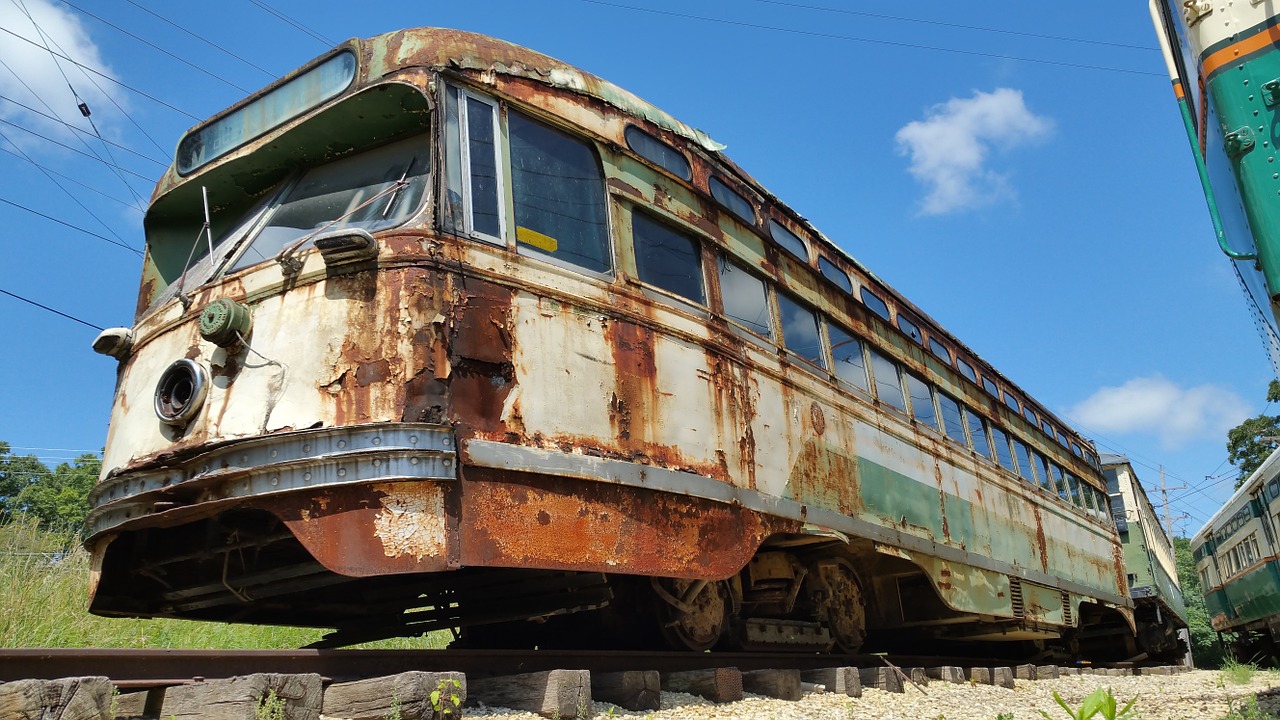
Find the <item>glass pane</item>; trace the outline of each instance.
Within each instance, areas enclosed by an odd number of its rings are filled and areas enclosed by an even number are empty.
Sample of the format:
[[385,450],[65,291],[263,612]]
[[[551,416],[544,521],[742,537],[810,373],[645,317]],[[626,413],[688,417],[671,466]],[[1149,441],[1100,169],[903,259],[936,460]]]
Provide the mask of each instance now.
[[1081,496],[1082,506],[1092,514],[1096,509],[1094,505],[1093,488],[1082,480],[1080,480],[1081,488]]
[[1070,443],[1071,452],[1078,457],[1083,458],[1083,454],[1080,446],[1073,440]]
[[982,387],[992,396],[997,399],[1000,399],[1000,393],[997,385],[992,380],[985,376],[982,379]]
[[640,280],[701,304],[705,304],[701,258],[698,244],[695,240],[660,223],[639,212],[634,212],[632,216],[633,239],[638,275]]
[[890,317],[888,306],[881,298],[863,286],[860,290],[860,294],[865,305],[874,313],[887,321]]
[[939,392],[937,396],[941,412],[944,430],[947,436],[961,445],[967,445],[960,405],[956,400],[943,393]]
[[751,225],[755,225],[755,214],[751,203],[743,196],[729,187],[716,177],[711,177],[709,184],[712,195],[720,204],[727,208],[734,214]]
[[938,420],[933,401],[933,392],[931,386],[922,380],[908,373],[904,373],[907,390],[910,397],[913,417],[922,424],[938,429]]
[[1049,472],[1047,459],[1038,452],[1034,454],[1036,471],[1039,478],[1041,487],[1051,492],[1054,492],[1053,482]]
[[897,409],[905,412],[906,407],[898,371],[896,364],[873,349],[869,349],[871,360],[871,367],[876,389],[876,394],[881,402]]
[[915,342],[919,344],[923,344],[923,336],[916,324],[901,314],[899,314],[897,320],[898,327]]
[[738,266],[732,262],[722,258],[720,262],[719,275],[725,314],[733,321],[765,337],[772,337],[771,318],[766,289],[763,281]]
[[1070,495],[1066,480],[1066,476],[1064,470],[1056,464],[1051,464],[1050,468],[1054,481],[1054,487],[1059,497],[1064,500],[1069,499]]
[[966,407],[964,408],[966,420],[973,449],[978,453],[990,459],[993,457],[990,443],[982,418],[972,410]]
[[1082,507],[1082,500],[1080,488],[1080,482],[1078,478],[1068,472],[1067,478],[1071,502],[1077,506]]
[[945,363],[951,365],[951,358],[948,348],[933,337],[929,337],[929,349],[934,355]]
[[[271,212],[270,219],[231,267],[235,270],[272,259],[284,248],[309,235],[346,228],[359,228],[372,232],[402,224],[415,214],[420,206],[427,184],[430,167],[430,137],[419,135],[308,170]],[[408,183],[396,190],[396,184],[402,180]]]
[[594,150],[587,144],[511,111],[508,116],[516,231],[516,240],[520,244],[589,270],[606,273],[612,269],[612,259],[608,236],[604,182]]
[[821,367],[825,367],[822,352],[822,347],[817,318],[813,311],[783,293],[778,293],[778,301],[782,324],[784,342],[786,349]]
[[1012,442],[1016,459],[1018,464],[1018,473],[1023,479],[1032,484],[1036,484],[1036,479],[1032,469],[1032,465],[1030,452],[1027,446],[1021,441],[1015,438]]
[[642,157],[665,169],[681,179],[691,180],[692,176],[690,165],[686,157],[673,147],[634,126],[628,125],[625,131],[625,139],[630,149]]
[[1038,418],[1030,405],[1024,403],[1023,414],[1024,418],[1034,427],[1038,427]]
[[1042,418],[1040,426],[1043,432],[1051,439],[1055,437],[1055,433],[1051,423],[1046,419]]
[[867,370],[861,342],[856,338],[836,325],[828,323],[828,327],[835,373],[840,380],[854,386],[863,391],[869,391]]
[[852,284],[847,274],[842,270],[824,257],[819,257],[818,263],[821,274],[846,292],[852,292]]
[[1016,468],[1012,454],[1010,450],[1010,445],[1008,435],[1000,428],[994,426],[990,427],[995,451],[999,464],[1010,470],[1016,470]]
[[958,367],[963,375],[976,384],[978,381],[976,373],[973,367],[963,358],[957,358],[956,362]]
[[771,238],[790,253],[804,262],[808,263],[808,251],[804,240],[776,221],[771,219],[769,223]]
[[499,191],[497,171],[497,146],[495,141],[496,119],[496,107],[470,96],[466,97],[470,185],[471,218],[473,231],[495,237],[500,237],[499,200]]
[[445,152],[444,171],[446,189],[437,212],[444,227],[460,234],[466,234],[463,200],[463,157],[461,148],[462,138],[459,98],[460,90],[451,86],[446,89],[444,119],[445,127],[444,134]]
[[1007,407],[1012,410],[1016,414],[1020,413],[1021,409],[1018,398],[1011,393],[1006,393],[1004,397],[1004,401]]

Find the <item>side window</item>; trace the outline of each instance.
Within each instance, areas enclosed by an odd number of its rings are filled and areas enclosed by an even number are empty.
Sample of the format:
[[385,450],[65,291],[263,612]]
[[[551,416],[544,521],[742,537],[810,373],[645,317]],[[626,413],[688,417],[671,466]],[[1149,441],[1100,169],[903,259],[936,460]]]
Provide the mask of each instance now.
[[808,262],[808,251],[804,240],[775,220],[770,219],[769,224],[770,234],[774,241],[795,257],[806,263]]
[[963,446],[967,444],[961,408],[957,401],[944,393],[938,391],[937,396],[941,412],[944,431],[948,437]]
[[956,362],[958,367],[962,374],[972,382],[978,383],[978,379],[975,371],[971,364],[964,359],[958,357]]
[[869,290],[865,287],[860,287],[860,293],[862,300],[866,307],[886,321],[890,320],[890,313],[887,304],[877,295]]
[[973,449],[978,453],[989,459],[993,459],[990,441],[985,429],[985,425],[981,417],[972,410],[966,407],[965,416]]
[[923,337],[917,325],[904,315],[900,313],[897,318],[897,325],[905,334],[918,344],[923,344]]
[[1010,450],[1010,444],[1008,435],[999,427],[991,426],[991,432],[995,451],[999,464],[1012,471],[1016,471],[1016,467],[1013,456]]
[[598,273],[612,271],[612,255],[609,241],[603,175],[593,147],[516,113],[508,112],[508,121],[517,244]]
[[772,337],[771,316],[766,288],[763,281],[731,261],[722,258],[719,264],[719,277],[725,314],[734,322],[758,334],[768,338]]
[[839,380],[869,393],[868,374],[862,344],[858,339],[834,324],[828,323],[828,331],[830,338],[833,369]]
[[1016,459],[1018,463],[1018,474],[1025,480],[1033,485],[1037,484],[1033,469],[1030,452],[1026,444],[1016,438],[1012,441]]
[[1067,477],[1071,502],[1078,507],[1083,507],[1083,502],[1080,487],[1080,480],[1068,472]]
[[872,373],[876,388],[876,394],[881,402],[904,412],[906,408],[902,387],[897,365],[892,361],[873,349],[869,349]]
[[1031,424],[1033,428],[1038,427],[1039,422],[1035,412],[1029,403],[1024,403],[1023,412],[1024,418]]
[[999,400],[1001,396],[998,386],[988,377],[984,375],[982,379],[982,386],[985,391],[993,397]]
[[852,284],[847,274],[842,270],[826,258],[819,256],[818,263],[821,274],[846,292],[852,293]]
[[1052,426],[1050,422],[1045,418],[1041,418],[1040,426],[1043,432],[1050,438],[1055,438],[1055,434]]
[[451,86],[447,93],[446,123],[447,147],[451,159],[447,174],[447,202],[454,229],[470,236],[503,243],[504,222],[501,210],[503,189],[499,172],[498,107],[495,101]]
[[676,176],[687,181],[692,179],[691,167],[686,157],[673,147],[632,125],[628,125],[623,133],[628,147],[640,156],[667,170]]
[[950,365],[952,360],[950,353],[946,346],[933,337],[929,337],[929,348],[932,353],[946,364]]
[[1007,407],[1016,414],[1021,414],[1021,407],[1018,398],[1010,392],[1006,392],[1004,396],[1004,401]]
[[783,341],[787,350],[819,367],[825,367],[817,317],[814,312],[780,291],[777,296],[782,325]]
[[714,198],[722,205],[748,224],[754,226],[756,221],[755,215],[752,205],[747,199],[714,176],[709,180],[709,187]]
[[1038,452],[1034,453],[1035,468],[1038,475],[1041,487],[1051,492],[1055,492],[1052,479],[1049,472],[1047,458]]
[[1059,497],[1063,500],[1069,500],[1070,494],[1066,479],[1066,475],[1063,469],[1056,464],[1051,464],[1050,468],[1054,481],[1054,486]]
[[909,373],[903,372],[906,382],[906,387],[910,397],[913,417],[922,424],[940,430],[938,419],[933,400],[933,390],[929,384]]
[[688,299],[696,303],[705,305],[700,249],[696,240],[661,223],[636,210],[632,215],[632,231],[638,277],[641,281]]

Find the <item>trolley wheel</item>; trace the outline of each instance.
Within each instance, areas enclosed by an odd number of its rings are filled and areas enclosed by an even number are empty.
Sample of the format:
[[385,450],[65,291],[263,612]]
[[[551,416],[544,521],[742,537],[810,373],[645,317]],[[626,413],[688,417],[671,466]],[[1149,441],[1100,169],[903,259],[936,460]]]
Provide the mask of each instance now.
[[817,585],[821,588],[816,594],[817,615],[825,619],[837,647],[842,651],[849,654],[856,653],[862,646],[866,633],[866,615],[865,600],[861,583],[851,564],[842,559],[819,561],[813,569],[820,581]]
[[671,647],[683,650],[702,651],[710,649],[719,642],[724,632],[729,604],[724,581],[655,578],[652,582],[656,597],[655,602],[658,623],[664,638]]

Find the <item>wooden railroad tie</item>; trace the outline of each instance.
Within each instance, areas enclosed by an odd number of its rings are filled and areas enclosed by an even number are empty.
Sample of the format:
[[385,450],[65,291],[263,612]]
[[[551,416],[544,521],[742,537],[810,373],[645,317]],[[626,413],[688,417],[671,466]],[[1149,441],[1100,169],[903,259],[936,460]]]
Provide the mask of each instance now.
[[682,671],[662,674],[662,685],[665,690],[698,695],[716,703],[734,702],[743,699],[743,674],[737,668],[723,667],[703,670]]
[[470,679],[467,684],[473,701],[482,701],[487,705],[531,712],[549,718],[583,718],[592,715],[592,684],[590,671],[585,670],[553,670],[513,675]]

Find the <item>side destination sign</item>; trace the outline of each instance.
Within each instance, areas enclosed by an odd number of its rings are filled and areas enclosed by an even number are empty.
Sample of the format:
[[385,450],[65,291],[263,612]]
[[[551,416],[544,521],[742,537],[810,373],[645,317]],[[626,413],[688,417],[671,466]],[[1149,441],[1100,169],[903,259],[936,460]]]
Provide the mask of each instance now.
[[186,135],[179,144],[175,163],[179,174],[186,175],[258,137],[275,127],[338,95],[348,87],[356,75],[357,63],[354,53],[348,50],[339,53],[218,119]]

